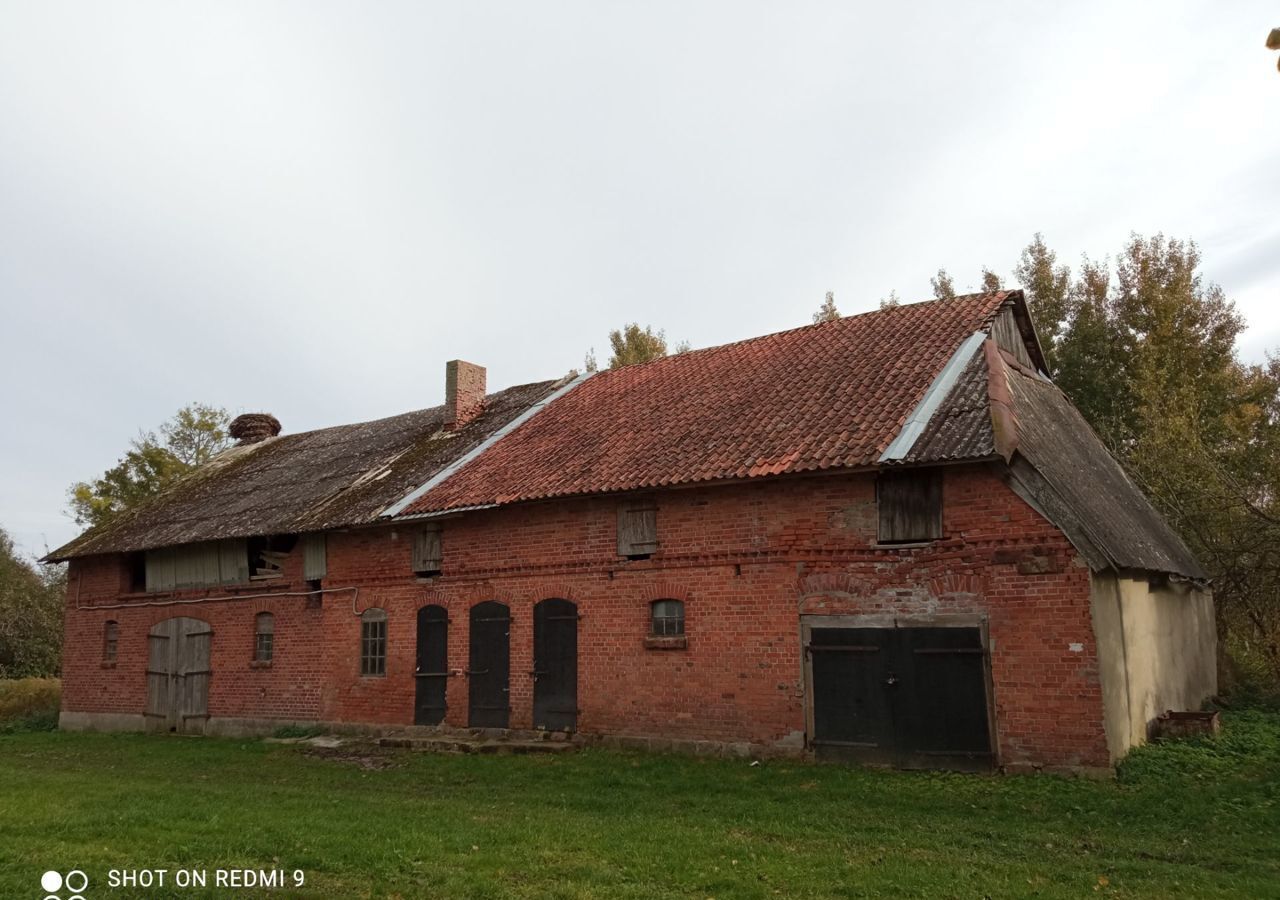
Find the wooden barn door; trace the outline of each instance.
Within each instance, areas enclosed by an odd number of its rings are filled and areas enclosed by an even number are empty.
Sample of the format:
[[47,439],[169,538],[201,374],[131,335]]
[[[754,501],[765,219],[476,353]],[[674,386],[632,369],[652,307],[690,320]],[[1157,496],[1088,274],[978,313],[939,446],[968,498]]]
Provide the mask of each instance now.
[[578,617],[576,604],[564,599],[547,599],[536,604],[534,612],[534,659],[533,722],[535,727],[551,730],[575,730],[577,721],[577,639]]
[[474,727],[507,728],[509,723],[510,615],[507,605],[497,601],[487,601],[474,606],[470,613],[469,668],[466,673],[469,681],[469,726]]
[[929,768],[939,767],[982,770],[992,767],[991,739],[987,699],[986,657],[980,630],[976,628],[948,627],[912,627],[896,629],[899,637],[899,663],[903,678],[899,693],[901,717],[898,727],[902,745],[898,764],[904,767]]
[[446,709],[446,691],[448,680],[447,645],[448,627],[448,614],[444,607],[437,605],[428,605],[419,609],[417,615],[417,650],[415,674],[415,709],[414,722],[418,725],[436,725],[443,721]]
[[892,628],[813,628],[809,642],[813,713],[813,742],[820,755],[832,757],[850,756],[868,762],[893,764],[896,754],[894,721],[889,694],[884,685],[892,652]]
[[148,730],[169,732],[203,734],[208,717],[208,696],[211,671],[211,645],[212,631],[206,622],[188,617],[176,617],[158,623],[150,630],[148,638],[149,650],[147,674],[148,688],[145,714]]
[[990,769],[994,761],[991,740],[986,653],[980,627],[838,627],[814,626],[807,629],[808,682],[811,701],[811,743],[819,756],[913,768]]

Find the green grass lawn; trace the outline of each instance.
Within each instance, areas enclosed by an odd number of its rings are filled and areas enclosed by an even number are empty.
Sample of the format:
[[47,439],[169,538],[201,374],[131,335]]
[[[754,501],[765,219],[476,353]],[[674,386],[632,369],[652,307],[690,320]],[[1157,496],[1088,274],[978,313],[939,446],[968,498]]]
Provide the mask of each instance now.
[[262,897],[263,891],[108,890],[106,873],[113,868],[281,868],[306,872],[303,889],[274,892],[275,897],[1091,897],[1280,897],[1280,714],[1248,711],[1227,715],[1225,734],[1214,740],[1146,748],[1132,755],[1115,783],[1047,777],[993,777],[887,772],[816,764],[689,759],[591,750],[568,756],[459,757],[372,749],[334,756],[292,745],[163,736],[19,733],[0,736],[0,898],[40,897],[39,876],[45,869],[83,869],[91,879],[85,900],[106,897]]

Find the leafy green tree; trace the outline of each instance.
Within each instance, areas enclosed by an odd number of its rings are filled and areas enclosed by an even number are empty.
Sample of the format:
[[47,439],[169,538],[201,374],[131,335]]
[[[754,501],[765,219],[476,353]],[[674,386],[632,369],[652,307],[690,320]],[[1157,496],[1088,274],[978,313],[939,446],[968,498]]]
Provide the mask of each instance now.
[[982,270],[982,291],[988,293],[995,292],[1002,289],[1001,280],[999,276],[993,271],[984,266]]
[[[636,323],[629,323],[621,329],[610,332],[609,338],[612,352],[609,362],[609,368],[614,369],[633,364],[648,362],[668,355],[668,346],[665,332],[661,330],[655,332],[649,325],[642,328]],[[678,353],[686,352],[689,348],[688,342],[681,342],[675,347],[673,352]],[[594,362],[594,353],[588,356],[588,363]]]
[[142,432],[131,443],[123,458],[99,477],[89,482],[78,482],[69,489],[69,502],[74,519],[79,525],[94,526],[104,523],[121,511],[129,508],[158,493],[188,471],[206,462],[231,443],[227,431],[230,417],[226,410],[198,403],[183,407],[159,428],[160,437],[154,432]]
[[835,304],[833,292],[827,291],[825,297],[824,302],[813,316],[813,323],[818,324],[838,320],[841,316]]
[[930,282],[935,298],[940,300],[951,299],[956,296],[953,280],[945,268],[939,268],[935,276],[930,279]]
[[65,569],[61,566],[40,566],[19,554],[8,534],[0,528],[0,678],[47,677],[58,673],[60,663],[63,605],[65,593]]
[[1068,266],[1058,264],[1056,256],[1045,244],[1042,234],[1036,233],[1031,243],[1023,250],[1019,261],[1014,270],[1015,283],[1020,284],[1024,290],[1028,305],[1052,372],[1056,371],[1057,342],[1067,319],[1071,288],[1071,274]]
[[1014,274],[1024,285],[1056,381],[1192,548],[1213,577],[1220,635],[1233,656],[1248,668],[1256,663],[1273,685],[1280,685],[1280,361],[1273,359],[1265,366],[1246,365],[1238,359],[1235,348],[1245,322],[1219,287],[1202,279],[1200,251],[1192,241],[1132,235],[1114,262],[1084,259],[1074,277],[1037,235],[1023,253]]

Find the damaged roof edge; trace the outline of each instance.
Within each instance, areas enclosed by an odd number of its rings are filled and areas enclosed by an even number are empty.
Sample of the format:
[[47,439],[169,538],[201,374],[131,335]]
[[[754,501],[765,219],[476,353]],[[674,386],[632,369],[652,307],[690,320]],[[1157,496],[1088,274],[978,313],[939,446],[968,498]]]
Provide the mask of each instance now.
[[490,435],[471,450],[437,473],[413,491],[381,512],[377,518],[393,518],[425,494],[442,483],[469,463],[480,456],[505,436],[511,433],[557,399],[568,393],[592,376],[591,371],[578,375],[530,407]]
[[962,343],[935,378],[896,436],[879,458],[879,462],[890,462],[905,459],[937,409],[949,394],[965,367],[987,337],[986,331],[979,330],[974,332]]

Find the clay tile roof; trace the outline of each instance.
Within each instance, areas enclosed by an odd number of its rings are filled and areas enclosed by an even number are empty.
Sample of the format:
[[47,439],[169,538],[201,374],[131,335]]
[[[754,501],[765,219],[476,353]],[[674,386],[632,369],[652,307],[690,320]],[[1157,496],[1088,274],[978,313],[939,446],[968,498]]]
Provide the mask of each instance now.
[[403,515],[562,496],[625,491],[691,483],[874,465],[957,347],[974,332],[986,329],[1011,293],[995,292],[895,307],[599,373],[579,385],[403,510]]

